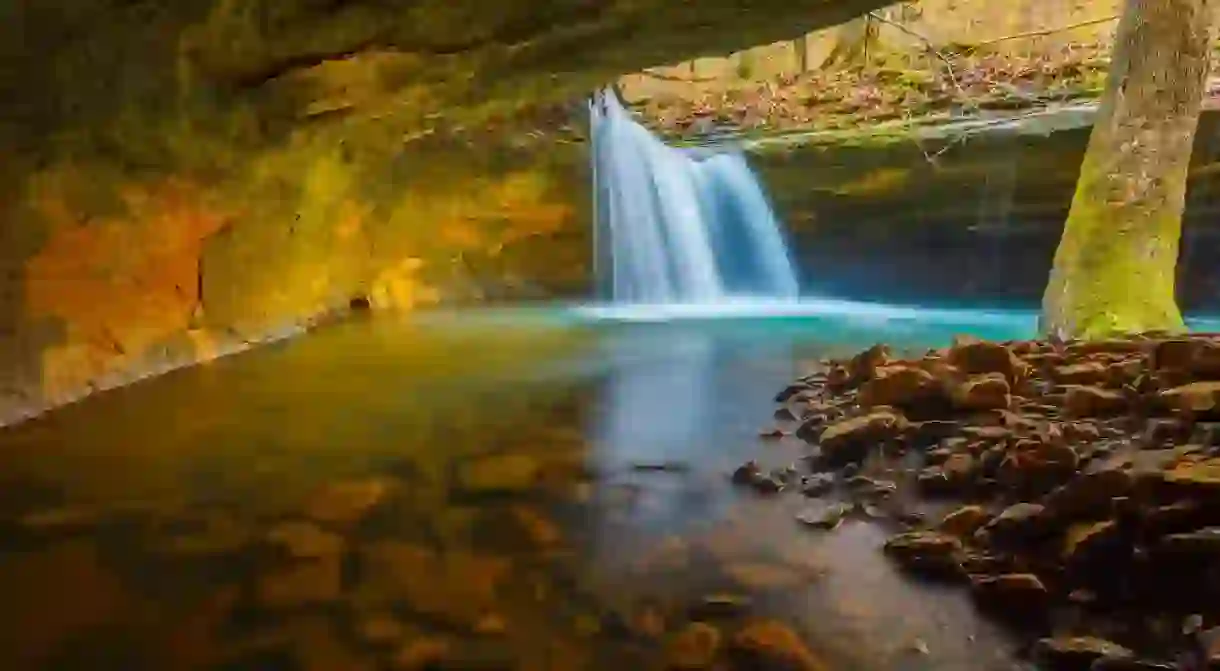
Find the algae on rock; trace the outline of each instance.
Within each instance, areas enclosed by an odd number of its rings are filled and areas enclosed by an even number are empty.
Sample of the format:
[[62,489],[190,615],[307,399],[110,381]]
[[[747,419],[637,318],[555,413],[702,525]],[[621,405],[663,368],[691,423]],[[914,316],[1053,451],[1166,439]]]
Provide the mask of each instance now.
[[1181,331],[1185,326],[1175,298],[1175,276],[1188,171],[1210,60],[1212,14],[1207,0],[1128,0],[1119,27],[1110,75],[1081,169],[1073,201],[1043,300],[1040,328],[1045,332],[1073,337],[1096,338],[1118,333],[1157,330]]

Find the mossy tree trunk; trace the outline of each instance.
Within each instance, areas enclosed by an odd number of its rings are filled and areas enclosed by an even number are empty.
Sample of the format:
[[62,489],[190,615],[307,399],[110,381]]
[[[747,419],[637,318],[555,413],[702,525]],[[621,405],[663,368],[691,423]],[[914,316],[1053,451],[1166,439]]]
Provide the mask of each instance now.
[[1175,276],[1188,169],[1210,63],[1212,0],[1127,0],[1118,30],[1109,78],[1078,179],[1076,191],[1043,300],[1041,326],[1044,333],[1068,337],[1096,338],[1141,331],[1185,329],[1175,298]]

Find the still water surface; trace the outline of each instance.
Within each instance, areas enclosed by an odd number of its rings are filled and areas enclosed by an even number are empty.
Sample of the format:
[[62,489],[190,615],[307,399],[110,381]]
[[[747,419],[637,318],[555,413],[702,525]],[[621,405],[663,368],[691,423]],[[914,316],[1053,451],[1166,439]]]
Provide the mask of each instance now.
[[963,594],[909,583],[894,573],[877,550],[889,530],[882,523],[853,518],[831,533],[804,528],[793,517],[812,503],[797,494],[764,500],[732,490],[726,474],[747,458],[782,467],[801,456],[799,440],[763,441],[757,435],[772,422],[773,396],[813,358],[848,354],[878,340],[919,351],[965,331],[989,338],[1027,337],[1033,329],[1032,313],[885,309],[830,301],[800,306],[741,306],[716,312],[620,308],[520,309],[355,319],[303,337],[109,392],[0,434],[0,669],[359,669],[408,668],[409,650],[442,640],[469,658],[456,668],[654,668],[670,632],[710,595],[729,596],[733,608],[792,622],[834,669],[1019,669],[1002,632],[974,616]]

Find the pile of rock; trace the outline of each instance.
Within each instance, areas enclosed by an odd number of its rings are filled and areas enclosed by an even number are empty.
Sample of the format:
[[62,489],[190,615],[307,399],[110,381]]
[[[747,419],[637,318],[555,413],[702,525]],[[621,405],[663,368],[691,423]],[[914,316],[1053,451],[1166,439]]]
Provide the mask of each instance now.
[[[1106,614],[1126,612],[1190,619],[1194,633],[1220,622],[1220,422],[1220,336],[1167,337],[1151,335],[1113,341],[1058,343],[1039,341],[996,343],[965,339],[917,359],[895,360],[886,346],[875,346],[846,361],[823,361],[818,371],[795,382],[777,396],[781,425],[768,435],[793,434],[816,447],[807,459],[809,473],[764,472],[752,463],[738,469],[734,480],[768,493],[796,487],[811,497],[825,494],[827,473],[849,482],[862,464],[906,459],[910,484],[925,497],[951,497],[965,503],[933,525],[908,520],[908,530],[890,539],[884,550],[905,569],[967,584],[980,606],[1051,633],[1050,615],[1065,606]],[[1051,668],[1178,668],[1141,661],[1136,667],[1132,651],[1101,638],[1044,638],[1034,649]],[[1219,648],[1213,662],[1220,669]]]

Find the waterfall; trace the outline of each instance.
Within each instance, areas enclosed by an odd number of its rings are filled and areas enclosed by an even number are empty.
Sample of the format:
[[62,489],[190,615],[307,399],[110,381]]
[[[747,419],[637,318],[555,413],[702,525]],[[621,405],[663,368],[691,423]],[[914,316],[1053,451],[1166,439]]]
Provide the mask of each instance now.
[[760,185],[740,150],[669,147],[631,117],[613,90],[605,90],[590,101],[595,222],[595,267],[600,297],[619,303],[656,304],[710,304],[738,297],[796,299],[798,282],[780,226]]

